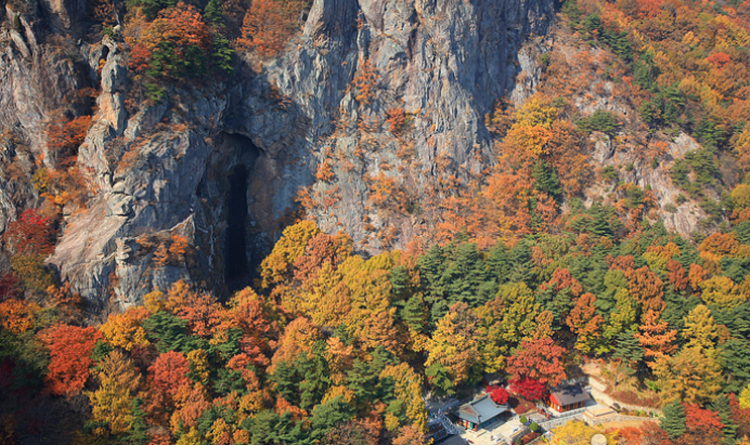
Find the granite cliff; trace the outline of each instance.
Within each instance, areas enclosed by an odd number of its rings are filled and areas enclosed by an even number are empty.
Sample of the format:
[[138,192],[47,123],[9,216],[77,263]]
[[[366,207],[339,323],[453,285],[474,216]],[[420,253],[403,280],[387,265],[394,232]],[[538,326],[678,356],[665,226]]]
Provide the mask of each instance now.
[[[78,151],[77,165],[89,194],[85,204],[63,203],[59,241],[47,263],[97,308],[131,306],[154,288],[163,288],[179,278],[204,285],[222,296],[248,280],[286,222],[294,218],[299,193],[306,210],[326,232],[348,231],[359,251],[376,252],[385,247],[402,247],[442,217],[421,204],[427,200],[450,196],[452,184],[478,177],[494,162],[495,152],[485,119],[500,98],[509,95],[518,105],[536,90],[540,75],[539,56],[553,47],[554,39],[546,37],[554,21],[554,3],[549,0],[359,0],[314,0],[301,23],[301,29],[280,54],[268,61],[239,50],[234,73],[223,79],[169,86],[162,101],[134,100],[126,48],[114,32],[97,39],[82,29],[84,5],[74,2],[4,2],[0,63],[0,126],[4,130],[0,155],[0,231],[25,208],[38,206],[42,199],[31,178],[55,157],[48,149],[47,126],[56,113],[75,117],[94,110],[92,123]],[[665,171],[641,174],[635,170],[635,181],[660,187],[665,202],[677,192]],[[596,143],[595,161],[605,165],[614,155],[606,136]],[[672,226],[682,232],[692,232],[698,220],[678,213]],[[678,157],[693,141],[677,138],[669,151]],[[400,200],[395,206],[377,196],[383,187]],[[618,102],[605,94],[600,101],[615,110]],[[89,91],[91,100],[80,99],[81,91]]]

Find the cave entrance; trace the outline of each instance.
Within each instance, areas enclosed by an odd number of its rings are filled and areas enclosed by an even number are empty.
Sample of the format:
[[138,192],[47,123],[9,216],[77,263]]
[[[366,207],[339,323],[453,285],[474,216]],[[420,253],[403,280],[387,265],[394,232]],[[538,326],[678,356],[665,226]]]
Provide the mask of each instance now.
[[228,177],[229,189],[227,196],[227,225],[225,241],[225,278],[228,284],[232,282],[242,281],[248,272],[248,262],[246,246],[246,223],[248,214],[247,197],[247,191],[248,171],[245,165],[241,164],[232,169]]

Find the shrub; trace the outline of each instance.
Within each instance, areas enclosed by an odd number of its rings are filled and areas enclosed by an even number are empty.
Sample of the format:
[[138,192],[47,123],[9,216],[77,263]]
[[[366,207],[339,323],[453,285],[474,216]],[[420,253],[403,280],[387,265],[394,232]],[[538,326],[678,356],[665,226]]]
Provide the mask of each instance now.
[[389,125],[389,131],[395,135],[399,134],[402,130],[406,121],[404,109],[400,107],[396,108],[391,108],[386,111],[386,121]]
[[549,65],[550,61],[550,55],[547,53],[543,53],[540,59],[540,65],[543,67],[541,68],[545,68]]
[[16,256],[11,261],[11,266],[15,276],[22,280],[25,286],[29,289],[43,293],[46,289],[55,284],[55,279],[53,273],[44,264],[44,255],[29,255],[27,256]]
[[536,432],[538,431],[540,427],[539,426],[536,422],[533,422],[529,427],[532,432]]
[[619,123],[616,115],[611,112],[603,110],[596,110],[590,117],[581,119],[578,123],[578,128],[582,131],[588,134],[594,131],[598,131],[607,134],[611,136],[614,135],[619,127]]
[[602,174],[603,179],[607,181],[612,182],[616,181],[618,177],[616,169],[613,166],[609,165],[605,167],[604,168]]
[[519,420],[520,420],[520,422],[525,424],[526,423],[528,419],[524,416],[521,416]]

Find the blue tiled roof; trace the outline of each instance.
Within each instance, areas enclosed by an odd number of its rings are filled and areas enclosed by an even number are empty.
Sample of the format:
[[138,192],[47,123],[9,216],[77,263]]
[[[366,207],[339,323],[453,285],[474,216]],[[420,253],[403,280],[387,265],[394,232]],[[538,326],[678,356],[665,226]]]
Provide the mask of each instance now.
[[508,405],[499,405],[494,403],[488,395],[485,396],[470,403],[463,405],[459,408],[458,417],[465,420],[478,424],[480,424],[497,416],[508,410]]

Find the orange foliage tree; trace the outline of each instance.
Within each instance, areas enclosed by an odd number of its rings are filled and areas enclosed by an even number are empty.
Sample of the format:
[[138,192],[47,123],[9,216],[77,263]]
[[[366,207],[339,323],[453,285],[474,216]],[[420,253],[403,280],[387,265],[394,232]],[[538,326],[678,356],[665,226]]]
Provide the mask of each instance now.
[[298,27],[298,19],[302,10],[307,6],[308,2],[303,0],[287,0],[283,1],[269,0],[254,0],[250,8],[246,13],[243,20],[241,31],[241,36],[237,41],[238,45],[253,50],[264,58],[273,57],[279,53],[294,34]]
[[508,365],[506,370],[510,375],[512,380],[521,380],[525,378],[533,379],[549,386],[557,386],[567,377],[562,359],[566,349],[557,345],[550,337],[543,338],[522,341],[518,350],[508,358]]
[[144,30],[133,49],[135,54],[131,59],[131,68],[138,72],[147,71],[151,77],[170,77],[179,79],[187,75],[203,74],[207,69],[212,42],[210,31],[198,9],[193,6],[180,2],[173,8],[169,8],[159,13],[158,17]]
[[596,310],[595,306],[596,298],[592,293],[584,293],[577,301],[566,320],[566,322],[571,329],[578,337],[574,347],[584,353],[588,353],[592,348],[597,339],[601,336],[601,329],[604,319],[601,315],[596,314]]
[[92,120],[92,116],[80,116],[70,120],[64,117],[59,117],[48,124],[47,129],[47,147],[54,156],[58,167],[68,167],[75,162],[79,146],[83,143]]
[[90,357],[96,342],[104,338],[99,331],[92,327],[83,328],[65,325],[59,325],[39,333],[39,338],[50,351],[50,362],[48,366],[48,373],[45,378],[48,390],[52,393],[58,395],[72,395],[81,391],[89,375],[89,369],[93,363]]
[[39,305],[32,301],[23,301],[11,298],[0,303],[0,328],[8,331],[16,335],[24,333],[33,328],[36,321],[37,313],[42,309]]

